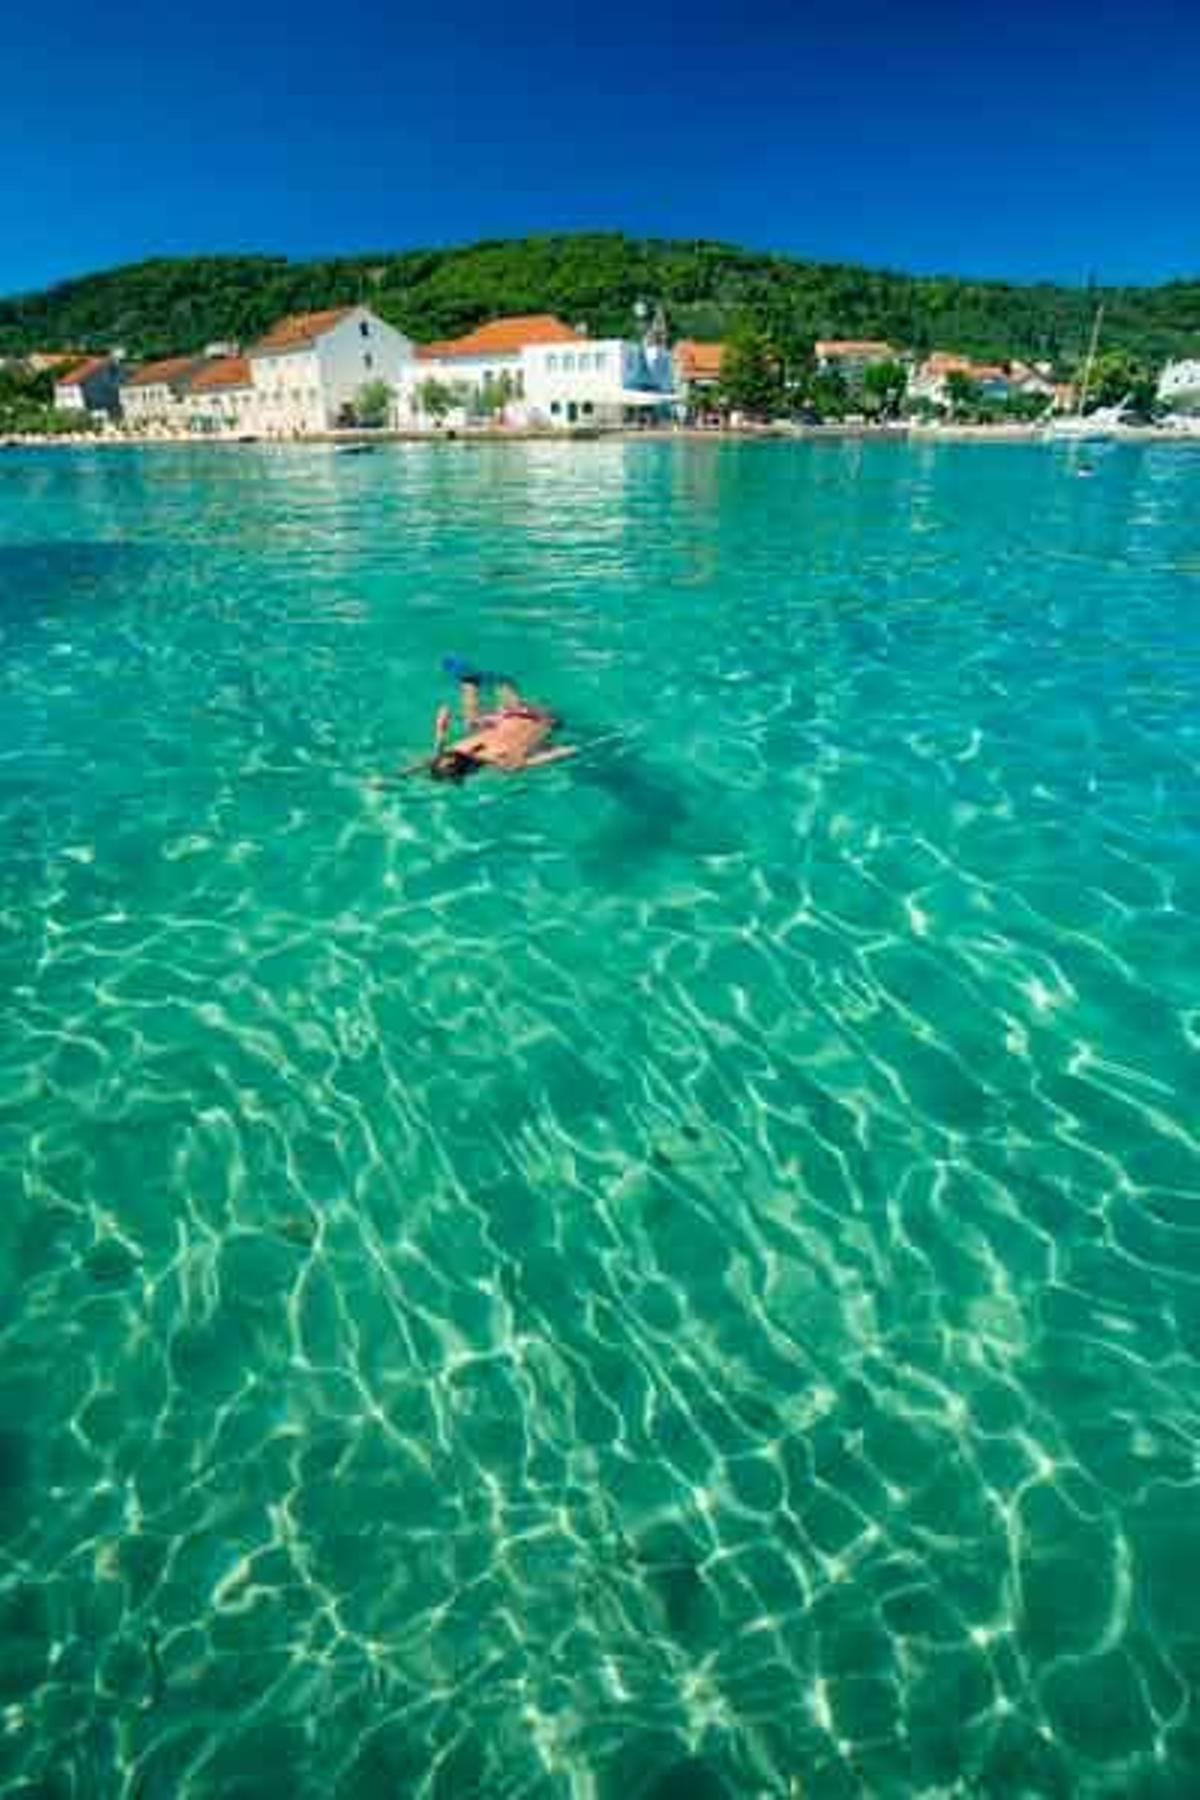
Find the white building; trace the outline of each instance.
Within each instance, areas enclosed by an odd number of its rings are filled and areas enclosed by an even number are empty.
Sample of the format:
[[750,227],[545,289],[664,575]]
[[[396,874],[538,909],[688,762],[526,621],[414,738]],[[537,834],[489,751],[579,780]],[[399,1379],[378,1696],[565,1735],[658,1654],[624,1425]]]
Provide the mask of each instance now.
[[858,384],[867,368],[878,364],[901,360],[900,353],[889,342],[881,340],[817,340],[814,346],[814,355],[818,371],[823,374],[838,373],[851,385]]
[[1200,357],[1173,361],[1165,365],[1160,375],[1157,392],[1158,398],[1171,412],[1180,413],[1200,412]]
[[670,352],[654,331],[641,343],[617,338],[593,339],[549,314],[515,316],[493,321],[462,337],[423,346],[401,400],[401,423],[432,424],[426,384],[451,392],[456,403],[446,417],[453,425],[488,419],[515,426],[615,425],[650,416],[666,415],[675,396]]
[[270,437],[288,437],[328,431],[343,421],[362,387],[382,380],[394,394],[409,386],[414,353],[410,341],[363,305],[290,316],[276,324],[247,354],[253,387],[255,429]]
[[185,417],[189,430],[204,435],[234,435],[257,431],[254,385],[248,360],[235,353],[215,357],[194,375],[184,398]]
[[654,417],[666,418],[676,397],[670,353],[665,346],[614,338],[601,340],[583,339],[577,347],[534,345],[524,352],[526,409],[529,423],[568,426],[578,424],[617,425],[643,422]]
[[121,407],[124,423],[137,429],[183,428],[186,422],[186,397],[192,377],[206,365],[206,358],[191,355],[170,358],[146,364],[125,378],[121,390]]
[[983,400],[1003,402],[1018,394],[1029,394],[1045,398],[1048,403],[1054,398],[1054,384],[1023,364],[986,363],[955,353],[934,351],[910,374],[907,391],[908,401],[925,401],[947,409],[951,402],[950,377],[958,376],[971,383],[973,391]]
[[1051,364],[1030,365],[1014,359],[1009,365],[1009,376],[1013,391],[1022,395],[1042,397],[1049,401],[1054,401],[1058,385],[1054,382]]
[[415,368],[410,372],[410,385],[418,398],[417,413],[422,413],[419,390],[429,382],[456,390],[460,398],[459,410],[464,416],[479,411],[487,390],[505,390],[509,399],[505,409],[510,419],[523,410],[524,397],[524,351],[532,344],[576,344],[584,337],[550,314],[513,316],[492,321],[456,339],[442,340],[417,347]]
[[90,357],[64,372],[54,383],[55,407],[62,411],[75,411],[86,414],[103,412],[114,416],[119,409],[120,367],[111,356]]

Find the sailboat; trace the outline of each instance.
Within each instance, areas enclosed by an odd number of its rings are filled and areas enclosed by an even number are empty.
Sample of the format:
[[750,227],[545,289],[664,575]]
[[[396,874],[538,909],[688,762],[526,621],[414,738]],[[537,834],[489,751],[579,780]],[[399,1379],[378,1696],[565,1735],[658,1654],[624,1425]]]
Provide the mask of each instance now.
[[1096,311],[1075,412],[1050,418],[1046,429],[1051,437],[1075,440],[1109,437],[1121,424],[1127,403],[1124,399],[1114,406],[1098,408],[1090,414],[1085,413],[1086,402],[1105,304],[1100,302]]

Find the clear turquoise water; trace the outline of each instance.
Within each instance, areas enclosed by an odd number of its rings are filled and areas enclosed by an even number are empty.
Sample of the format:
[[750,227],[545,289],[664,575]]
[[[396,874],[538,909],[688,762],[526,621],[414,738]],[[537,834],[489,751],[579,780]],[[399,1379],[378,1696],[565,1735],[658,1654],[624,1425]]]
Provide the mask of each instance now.
[[[0,474],[0,1792],[168,1800],[786,1796],[1194,1796],[1200,1789],[1200,1607],[1200,457],[1183,446],[1096,451],[1093,477],[1055,448],[625,444],[401,447],[353,460],[316,450],[4,454]],[[515,671],[594,747],[580,762],[517,781],[372,789],[362,778],[425,747],[447,650]]]

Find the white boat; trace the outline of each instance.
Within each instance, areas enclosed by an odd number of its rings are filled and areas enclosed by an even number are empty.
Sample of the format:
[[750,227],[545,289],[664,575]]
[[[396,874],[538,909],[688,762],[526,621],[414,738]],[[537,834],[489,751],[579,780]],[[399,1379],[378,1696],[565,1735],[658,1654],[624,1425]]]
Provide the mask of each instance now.
[[1048,421],[1047,430],[1050,437],[1074,441],[1112,437],[1123,424],[1127,401],[1123,401],[1114,406],[1096,409],[1093,413],[1085,415],[1081,413],[1059,416]]
[[1051,417],[1046,424],[1047,433],[1051,438],[1072,440],[1101,439],[1114,435],[1121,426],[1128,403],[1128,396],[1114,406],[1098,408],[1088,415],[1085,410],[1104,308],[1102,301],[1096,311],[1078,399],[1077,409],[1074,413]]

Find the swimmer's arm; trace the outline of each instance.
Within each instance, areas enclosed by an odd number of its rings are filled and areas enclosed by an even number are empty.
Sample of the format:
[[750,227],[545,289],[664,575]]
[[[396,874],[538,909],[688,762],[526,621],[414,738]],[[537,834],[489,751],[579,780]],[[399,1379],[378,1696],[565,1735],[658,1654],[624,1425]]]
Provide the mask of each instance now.
[[541,752],[536,752],[528,757],[519,766],[523,768],[530,768],[545,765],[570,758],[579,753],[577,747],[571,746],[558,746]]
[[433,759],[428,756],[402,767],[390,773],[368,775],[365,783],[372,788],[385,788],[397,781],[407,779],[419,773],[427,772]]

